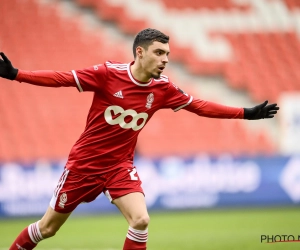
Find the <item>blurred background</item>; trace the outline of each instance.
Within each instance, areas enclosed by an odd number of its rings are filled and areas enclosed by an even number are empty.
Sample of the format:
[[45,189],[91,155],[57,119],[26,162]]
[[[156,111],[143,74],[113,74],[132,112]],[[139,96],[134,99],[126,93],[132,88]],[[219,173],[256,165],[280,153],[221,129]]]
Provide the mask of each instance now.
[[[136,153],[135,164],[142,179],[149,211],[182,211],[191,210],[208,211],[212,209],[277,208],[299,207],[300,201],[300,52],[300,1],[295,0],[94,0],[0,0],[0,51],[4,52],[16,68],[27,70],[55,70],[64,71],[84,68],[110,60],[125,63],[133,60],[132,43],[135,35],[141,30],[149,27],[158,29],[170,36],[170,62],[165,73],[177,86],[197,98],[237,107],[251,107],[267,100],[280,106],[280,111],[274,119],[257,121],[212,119],[200,117],[183,110],[177,113],[167,110],[157,112],[140,135]],[[92,93],[80,93],[74,88],[46,88],[0,79],[0,218],[16,218],[42,215],[47,207],[71,148],[84,129],[87,115],[92,99]],[[117,211],[102,194],[91,204],[78,206],[77,214],[104,214]],[[196,245],[186,249],[199,249]]]

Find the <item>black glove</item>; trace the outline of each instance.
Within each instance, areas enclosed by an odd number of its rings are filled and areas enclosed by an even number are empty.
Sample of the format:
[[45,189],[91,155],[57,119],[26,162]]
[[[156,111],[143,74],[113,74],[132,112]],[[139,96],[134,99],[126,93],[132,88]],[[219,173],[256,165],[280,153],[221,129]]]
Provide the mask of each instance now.
[[252,108],[244,108],[244,119],[253,120],[263,119],[268,118],[273,118],[279,108],[277,105],[278,104],[273,104],[267,105],[268,101],[265,101],[265,102],[256,106]]
[[9,59],[7,58],[3,52],[0,52],[0,54],[3,59],[2,61],[0,58],[0,77],[2,77],[10,80],[14,80],[16,78],[18,71],[18,69],[14,68],[11,63]]

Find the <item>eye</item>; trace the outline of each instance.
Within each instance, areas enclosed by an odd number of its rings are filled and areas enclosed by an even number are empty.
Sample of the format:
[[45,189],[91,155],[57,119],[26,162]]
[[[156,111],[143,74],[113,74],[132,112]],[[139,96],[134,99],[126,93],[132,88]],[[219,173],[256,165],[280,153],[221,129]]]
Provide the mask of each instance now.
[[162,52],[161,51],[157,51],[156,54],[158,55],[162,55]]

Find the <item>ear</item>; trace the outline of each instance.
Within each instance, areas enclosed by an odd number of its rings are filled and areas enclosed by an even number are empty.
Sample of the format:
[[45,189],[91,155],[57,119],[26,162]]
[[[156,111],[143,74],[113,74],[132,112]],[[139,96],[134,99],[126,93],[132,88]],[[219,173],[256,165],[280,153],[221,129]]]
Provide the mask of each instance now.
[[140,46],[139,45],[136,49],[136,55],[140,60],[143,56],[144,49]]

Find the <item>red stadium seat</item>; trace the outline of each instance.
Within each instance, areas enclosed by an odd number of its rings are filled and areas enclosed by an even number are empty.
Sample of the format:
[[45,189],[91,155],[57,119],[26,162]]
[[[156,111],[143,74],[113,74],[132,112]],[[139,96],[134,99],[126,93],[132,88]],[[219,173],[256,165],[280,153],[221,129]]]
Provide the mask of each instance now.
[[[191,48],[176,44],[176,40],[172,42],[172,59],[180,61],[184,63],[189,71],[194,74],[211,75],[224,75],[230,86],[240,89],[246,89],[253,98],[259,97],[258,93],[262,93],[264,90],[257,90],[257,86],[253,87],[249,87],[253,82],[257,75],[261,75],[264,71],[273,72],[286,71],[286,75],[281,78],[286,80],[287,84],[284,88],[279,83],[268,81],[274,90],[265,96],[268,99],[274,98],[274,92],[279,93],[288,89],[299,90],[299,85],[295,85],[296,81],[292,72],[295,72],[299,64],[297,59],[300,55],[300,49],[299,42],[294,32],[280,33],[272,32],[268,33],[262,32],[247,33],[243,32],[225,33],[219,33],[215,32],[213,36],[223,36],[231,43],[235,57],[234,61],[221,63],[213,61],[208,62],[198,57],[193,53]],[[125,33],[134,34],[143,28],[148,27],[147,20],[136,20],[127,13],[123,5],[116,5],[104,0],[99,1],[94,1],[94,5],[98,12],[100,18],[116,22],[121,30]],[[213,10],[220,9],[229,10],[248,11],[250,7],[249,5],[236,4],[228,0],[220,0],[190,1],[178,0],[174,1],[166,0],[161,1],[169,8],[175,8],[182,9],[187,8],[202,9],[204,8]],[[298,6],[297,1],[289,0],[284,1],[291,6]],[[287,51],[290,53],[281,53],[278,51]],[[251,93],[251,89],[255,89],[255,93]],[[281,62],[286,61],[285,67]]]
[[[32,0],[20,2],[13,0],[1,2],[1,9],[5,10],[0,16],[0,35],[1,47],[16,67],[27,70],[51,69],[56,70],[68,70],[80,68],[103,62],[109,59],[129,60],[130,55],[125,53],[119,46],[115,46],[114,42],[110,40],[99,30],[100,36],[82,29],[77,19],[61,17],[55,5],[45,5],[41,6]],[[42,88],[14,82],[10,83],[0,78],[1,85],[0,112],[1,116],[0,147],[0,160],[18,160],[22,161],[43,158],[59,159],[67,157],[71,147],[82,132],[91,100],[91,94],[79,94],[75,88],[59,89]],[[23,21],[26,15],[26,22]],[[90,48],[100,48],[95,50]],[[15,30],[14,36],[12,30]]]
[[171,8],[177,9],[181,9],[181,10],[186,8],[197,9],[209,9],[213,10],[218,9],[226,9],[224,10],[233,9],[246,10],[248,9],[248,5],[238,5],[234,4],[231,0],[203,0],[199,1],[195,0],[191,1],[179,0],[162,0],[162,1],[166,7],[166,8],[173,9]]
[[[16,67],[26,70],[37,70],[42,69],[65,70],[76,69],[104,62],[109,59],[123,61],[131,61],[131,51],[127,52],[107,34],[100,29],[96,32],[84,30],[78,17],[62,17],[55,4],[41,5],[33,0],[21,1],[11,0],[1,2],[0,29],[0,46]],[[50,89],[12,82],[0,79],[1,88],[0,95],[0,161],[28,161],[41,158],[58,159],[67,157],[71,147],[84,129],[85,121],[92,98],[92,93],[79,94],[75,88]],[[299,43],[294,33],[275,34],[276,43],[272,44],[268,34],[228,34],[218,34],[229,39],[239,60],[227,62],[208,62],[196,57],[192,58],[191,48],[179,46],[174,40],[171,57],[184,63],[189,70],[196,74],[217,75],[223,74],[231,87],[248,90],[255,100],[260,100],[268,95],[273,101],[283,87],[299,89],[300,73],[290,74],[290,68],[297,69],[299,65]],[[182,110],[175,114],[169,110],[158,112],[141,134],[138,149],[143,155],[156,156],[164,154],[177,154],[186,155],[202,153],[218,154],[223,153],[241,154],[268,153],[276,150],[269,137],[254,132],[249,134],[242,121],[229,121],[201,118]],[[124,8],[111,5],[109,1],[99,0],[77,0],[76,3],[95,8],[96,12],[102,20],[110,20],[116,22],[122,33],[134,34],[141,29],[147,27],[147,20],[137,20],[130,17]],[[230,1],[218,1],[190,1],[192,8],[220,8],[228,9],[237,7]],[[189,1],[164,1],[168,5],[186,7]],[[285,52],[285,63],[278,62],[283,58],[273,52],[279,49]],[[257,75],[262,76],[261,81],[257,81]],[[278,72],[278,77],[273,76],[272,72]],[[261,54],[253,54],[257,49]],[[281,85],[279,81],[286,83]],[[287,39],[290,44],[286,45]]]
[[290,10],[297,9],[299,9],[300,7],[300,2],[297,0],[283,0]]

